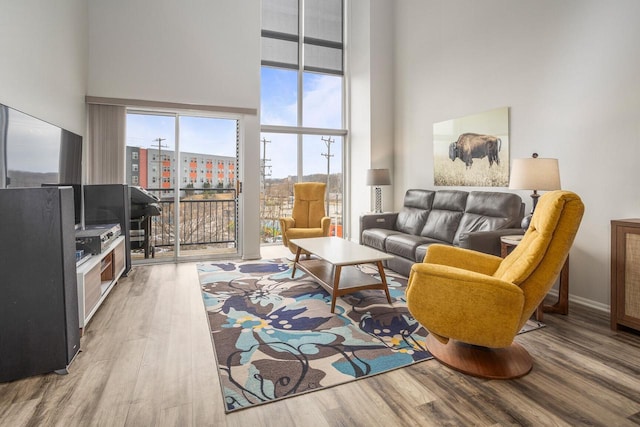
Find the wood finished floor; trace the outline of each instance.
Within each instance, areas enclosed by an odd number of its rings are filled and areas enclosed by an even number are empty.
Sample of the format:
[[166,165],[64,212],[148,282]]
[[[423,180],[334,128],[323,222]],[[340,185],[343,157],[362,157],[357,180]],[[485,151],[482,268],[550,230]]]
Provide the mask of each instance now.
[[211,343],[194,263],[134,267],[128,277],[122,279],[89,324],[81,341],[82,350],[65,376],[51,374],[0,384],[0,426],[24,426],[332,426],[529,425],[533,426],[564,425],[626,426],[640,424],[640,336],[625,332],[614,333],[608,329],[608,314],[571,304],[569,316],[546,315],[547,328],[521,335],[517,339],[534,357],[534,371],[522,379],[509,381],[487,381],[459,374],[431,360],[385,374],[225,415]]

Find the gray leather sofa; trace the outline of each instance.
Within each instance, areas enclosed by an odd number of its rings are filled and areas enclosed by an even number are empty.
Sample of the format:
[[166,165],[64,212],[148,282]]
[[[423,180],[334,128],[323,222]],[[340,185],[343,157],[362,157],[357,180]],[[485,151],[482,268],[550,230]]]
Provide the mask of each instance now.
[[411,189],[406,192],[402,209],[395,213],[367,214],[360,217],[360,243],[394,255],[394,259],[385,262],[385,266],[407,277],[414,262],[422,262],[429,246],[435,243],[454,245],[500,256],[500,236],[525,233],[520,227],[524,212],[524,205],[519,195],[510,193],[477,191]]

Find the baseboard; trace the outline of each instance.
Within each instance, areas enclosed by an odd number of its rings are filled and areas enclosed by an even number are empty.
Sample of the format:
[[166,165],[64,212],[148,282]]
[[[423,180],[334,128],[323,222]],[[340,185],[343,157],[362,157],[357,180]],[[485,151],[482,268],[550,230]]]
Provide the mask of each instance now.
[[[601,303],[596,301],[581,297],[575,295],[569,294],[569,302],[575,304],[587,307],[600,311],[608,313],[610,312],[610,305]],[[558,289],[551,289],[548,294],[549,295],[556,297],[558,296]]]

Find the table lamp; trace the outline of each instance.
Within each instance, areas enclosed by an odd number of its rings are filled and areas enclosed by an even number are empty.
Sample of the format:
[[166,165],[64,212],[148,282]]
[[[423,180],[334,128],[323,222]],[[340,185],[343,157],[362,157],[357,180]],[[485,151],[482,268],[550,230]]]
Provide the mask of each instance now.
[[531,214],[524,217],[521,224],[523,229],[528,228],[539,197],[538,190],[548,191],[561,189],[558,163],[558,159],[548,158],[539,158],[537,153],[533,153],[532,158],[527,158],[513,159],[512,164],[509,186],[510,189],[533,190],[531,197],[533,202],[532,207]]
[[369,186],[374,186],[376,199],[375,204],[375,213],[382,213],[382,192],[381,185],[391,185],[389,169],[368,169],[366,177],[366,184]]

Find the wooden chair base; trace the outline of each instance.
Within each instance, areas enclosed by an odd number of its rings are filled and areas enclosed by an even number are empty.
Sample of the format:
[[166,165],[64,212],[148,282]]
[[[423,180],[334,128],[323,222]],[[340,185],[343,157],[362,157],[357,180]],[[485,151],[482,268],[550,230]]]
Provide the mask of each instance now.
[[533,366],[533,360],[527,351],[520,345],[514,342],[510,347],[496,349],[472,345],[453,340],[449,340],[448,344],[443,344],[430,334],[426,340],[427,348],[436,360],[453,369],[466,374],[487,379],[512,379],[521,377],[529,373]]

